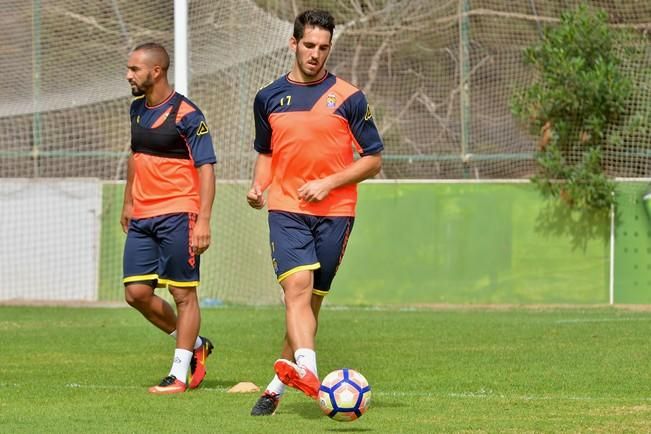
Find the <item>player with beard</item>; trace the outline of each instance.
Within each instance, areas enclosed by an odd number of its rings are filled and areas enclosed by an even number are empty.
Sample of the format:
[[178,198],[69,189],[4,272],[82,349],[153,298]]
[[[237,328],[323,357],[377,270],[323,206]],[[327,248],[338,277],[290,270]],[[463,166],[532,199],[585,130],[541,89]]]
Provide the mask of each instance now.
[[[280,358],[274,364],[275,376],[252,408],[251,415],[258,416],[274,414],[286,385],[300,390],[313,399],[317,397],[319,385],[315,348],[315,339],[321,305],[330,288],[343,255],[354,221],[358,183],[377,174],[381,168],[383,145],[364,94],[358,89],[324,69],[331,47],[335,21],[327,11],[310,10],[296,16],[290,47],[296,55],[291,71],[259,91],[254,100],[255,135],[254,148],[258,153],[247,201],[252,208],[261,209],[267,204],[272,262],[277,278],[284,292],[285,310],[285,336]],[[361,158],[354,159],[354,148]]]
[[[149,392],[157,394],[177,393],[198,387],[206,375],[206,360],[214,346],[207,338],[199,336],[200,314],[197,292],[199,277],[200,255],[209,247],[211,240],[210,220],[215,192],[214,166],[216,158],[212,141],[204,116],[197,106],[184,96],[175,92],[168,82],[167,73],[170,62],[166,50],[157,43],[146,43],[134,48],[128,59],[126,77],[136,98],[130,107],[131,129],[131,154],[128,161],[121,225],[127,236],[124,249],[123,266],[126,301],[155,326],[175,338],[176,347],[170,372],[158,385],[149,388]],[[172,295],[177,310],[154,292],[156,287],[166,287]]]

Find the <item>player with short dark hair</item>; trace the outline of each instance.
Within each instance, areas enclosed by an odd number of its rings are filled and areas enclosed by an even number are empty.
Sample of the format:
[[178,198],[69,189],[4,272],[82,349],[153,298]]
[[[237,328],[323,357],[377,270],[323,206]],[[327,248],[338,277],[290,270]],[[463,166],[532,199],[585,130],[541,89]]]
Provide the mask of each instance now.
[[299,41],[303,38],[306,27],[313,27],[315,26],[328,31],[332,36],[335,28],[335,19],[329,12],[318,10],[306,10],[295,18],[293,30],[293,35],[294,40]]
[[[158,385],[150,388],[149,392],[159,394],[177,393],[198,387],[206,375],[206,360],[214,346],[207,338],[199,336],[200,314],[197,292],[199,281],[200,255],[209,247],[211,239],[210,219],[215,192],[214,166],[216,158],[210,133],[203,114],[195,104],[172,88],[166,78],[170,62],[167,51],[158,43],[147,43],[138,46],[129,55],[126,77],[136,98],[130,107],[131,129],[131,153],[128,164],[121,224],[127,236],[124,251],[123,266],[126,301],[157,327],[177,340],[171,371]],[[175,302],[176,314],[170,304],[155,294],[155,287],[167,287]]]
[[[316,398],[319,386],[315,348],[318,318],[323,298],[328,292],[343,256],[354,221],[358,183],[377,174],[381,168],[383,145],[364,94],[359,89],[325,70],[325,64],[331,49],[335,20],[327,11],[309,10],[296,17],[290,48],[296,53],[292,70],[259,91],[254,100],[255,135],[254,148],[258,153],[251,188],[246,197],[250,207],[261,209],[267,204],[272,262],[279,282],[283,289],[286,311],[286,332],[281,358],[273,364],[276,374],[252,409],[253,416],[274,414],[286,385],[299,389],[312,398]],[[354,148],[360,157],[355,161]]]

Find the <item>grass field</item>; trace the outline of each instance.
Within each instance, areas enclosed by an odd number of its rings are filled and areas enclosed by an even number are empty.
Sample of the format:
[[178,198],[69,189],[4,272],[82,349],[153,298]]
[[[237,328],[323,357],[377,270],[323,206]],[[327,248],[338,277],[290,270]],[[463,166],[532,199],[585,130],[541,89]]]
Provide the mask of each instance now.
[[322,414],[315,402],[294,391],[288,391],[274,417],[254,418],[248,414],[258,394],[230,394],[225,391],[239,381],[251,381],[263,387],[270,378],[282,336],[283,308],[224,307],[204,310],[202,331],[216,343],[216,351],[208,362],[209,373],[201,389],[174,396],[150,396],[145,390],[168,372],[174,341],[153,328],[131,308],[10,307],[0,307],[0,432],[94,432],[111,433],[134,432],[252,432],[376,432],[380,433],[497,432],[651,432],[651,346],[651,316],[648,312],[608,308],[550,308],[402,310],[325,308],[322,314],[318,356],[320,375],[342,366],[356,368],[367,377],[374,391],[370,411],[358,421],[347,423],[334,422]]

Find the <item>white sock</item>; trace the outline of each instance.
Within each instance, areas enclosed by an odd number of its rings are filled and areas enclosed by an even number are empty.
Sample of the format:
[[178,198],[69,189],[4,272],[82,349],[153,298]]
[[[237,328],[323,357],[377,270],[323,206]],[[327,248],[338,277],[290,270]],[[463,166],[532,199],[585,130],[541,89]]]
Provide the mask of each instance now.
[[306,367],[311,371],[318,377],[316,361],[316,354],[314,350],[305,348],[300,348],[295,351],[294,357],[297,365]]
[[[199,348],[202,344],[202,341],[200,337],[198,335],[197,337],[193,348],[195,349]],[[169,334],[171,337],[176,338],[177,333],[175,329],[174,331]]]
[[286,385],[279,379],[277,375],[274,376],[274,377],[266,388],[266,391],[274,393],[280,396],[284,393]]
[[173,363],[169,375],[174,375],[176,378],[184,383],[187,383],[187,376],[190,363],[193,353],[192,351],[177,348],[175,349]]

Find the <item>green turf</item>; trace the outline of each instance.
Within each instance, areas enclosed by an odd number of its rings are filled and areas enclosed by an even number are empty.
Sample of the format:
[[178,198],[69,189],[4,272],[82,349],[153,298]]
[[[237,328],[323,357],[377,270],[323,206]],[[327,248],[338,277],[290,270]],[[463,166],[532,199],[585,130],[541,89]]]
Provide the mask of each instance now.
[[320,374],[345,366],[358,369],[367,377],[374,391],[370,412],[354,423],[338,423],[323,416],[315,403],[294,391],[287,392],[275,417],[255,419],[248,414],[257,394],[228,394],[225,390],[241,380],[263,385],[269,380],[282,335],[283,313],[281,308],[226,307],[203,310],[203,332],[214,340],[217,352],[209,359],[209,375],[200,389],[176,396],[150,396],[145,390],[168,372],[173,341],[149,325],[139,314],[128,308],[88,308],[0,307],[0,432],[105,432],[238,432],[376,432],[380,433],[491,432],[651,432],[651,376],[649,371],[651,323],[650,313],[602,308],[481,310],[477,308],[440,310],[323,309],[318,354]]

